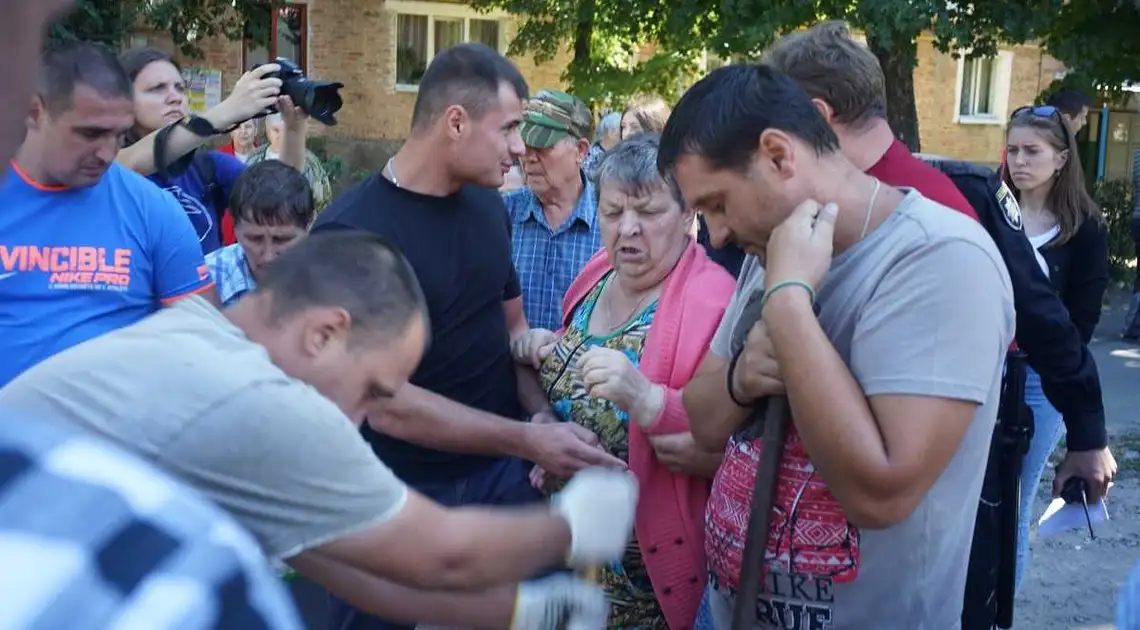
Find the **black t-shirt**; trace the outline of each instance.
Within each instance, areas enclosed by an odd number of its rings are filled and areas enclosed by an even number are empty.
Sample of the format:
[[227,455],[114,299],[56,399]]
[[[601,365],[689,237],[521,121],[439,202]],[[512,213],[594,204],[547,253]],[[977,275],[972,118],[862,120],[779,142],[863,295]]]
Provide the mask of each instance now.
[[[321,214],[312,232],[340,229],[362,230],[385,237],[402,250],[416,273],[428,305],[431,324],[431,345],[411,380],[413,384],[467,406],[513,419],[523,419],[523,410],[518,400],[516,376],[509,348],[509,331],[502,303],[522,294],[511,257],[509,220],[501,195],[495,190],[468,185],[448,197],[427,196],[399,188],[378,173],[340,196]],[[366,424],[362,431],[377,455],[400,477],[408,482],[445,480],[469,474],[488,465],[493,458],[439,452],[375,433]]]

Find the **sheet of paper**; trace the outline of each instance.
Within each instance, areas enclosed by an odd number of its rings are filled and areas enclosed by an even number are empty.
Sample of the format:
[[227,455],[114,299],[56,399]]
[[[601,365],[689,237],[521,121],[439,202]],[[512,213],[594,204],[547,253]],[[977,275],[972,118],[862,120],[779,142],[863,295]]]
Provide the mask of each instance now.
[[1109,520],[1107,508],[1103,499],[1094,504],[1089,504],[1089,513],[1087,521],[1083,507],[1080,503],[1072,504],[1066,504],[1062,498],[1055,498],[1049,505],[1039,520],[1037,534],[1043,539],[1067,531],[1078,528],[1083,530],[1087,533],[1089,520],[1092,524],[1094,533],[1098,531],[1097,523],[1103,523]]

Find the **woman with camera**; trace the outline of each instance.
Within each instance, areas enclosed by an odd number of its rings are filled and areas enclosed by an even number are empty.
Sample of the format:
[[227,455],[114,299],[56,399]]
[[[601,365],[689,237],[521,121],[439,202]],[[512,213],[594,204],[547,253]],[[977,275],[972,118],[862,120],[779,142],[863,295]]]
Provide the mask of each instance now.
[[135,125],[117,159],[119,163],[145,175],[176,198],[185,209],[197,232],[204,254],[222,247],[221,226],[233,185],[246,166],[241,160],[217,151],[203,149],[203,143],[216,136],[224,135],[241,123],[263,114],[275,106],[282,112],[286,130],[280,160],[300,170],[304,169],[307,116],[286,97],[281,95],[282,81],[275,76],[281,68],[276,64],[266,64],[249,71],[238,80],[229,96],[221,103],[200,116],[190,114],[185,84],[179,64],[168,54],[151,47],[125,52],[119,59],[134,86]]

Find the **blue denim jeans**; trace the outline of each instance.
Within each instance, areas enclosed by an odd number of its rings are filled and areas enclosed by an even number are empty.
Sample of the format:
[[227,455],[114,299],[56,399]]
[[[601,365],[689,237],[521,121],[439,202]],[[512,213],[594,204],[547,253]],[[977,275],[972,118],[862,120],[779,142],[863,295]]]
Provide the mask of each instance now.
[[1025,402],[1033,412],[1034,434],[1023,462],[1020,485],[1021,499],[1019,520],[1018,545],[1016,572],[1016,584],[1019,589],[1030,556],[1029,541],[1031,525],[1036,519],[1036,513],[1034,509],[1038,488],[1050,456],[1055,449],[1062,435],[1064,428],[1061,415],[1049,402],[1043,392],[1039,375],[1031,368],[1026,366]]
[[[532,464],[515,458],[504,458],[476,474],[454,480],[429,484],[408,484],[415,490],[445,506],[452,507],[463,505],[498,505],[503,506],[522,505],[544,501],[541,493],[530,485],[528,477]],[[414,627],[373,617],[357,610],[335,596],[330,596],[328,630],[413,630]]]
[[1116,630],[1140,630],[1140,565],[1136,565],[1130,573],[1124,585],[1117,595]]

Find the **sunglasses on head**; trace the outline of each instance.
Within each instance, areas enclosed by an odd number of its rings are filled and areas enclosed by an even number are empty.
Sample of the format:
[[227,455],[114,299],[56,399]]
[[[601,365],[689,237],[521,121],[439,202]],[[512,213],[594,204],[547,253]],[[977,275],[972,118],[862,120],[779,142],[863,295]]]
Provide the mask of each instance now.
[[1043,118],[1051,118],[1057,120],[1064,126],[1065,122],[1060,112],[1056,107],[1047,105],[1029,105],[1017,108],[1011,115],[1011,120],[1023,116],[1031,116]]

